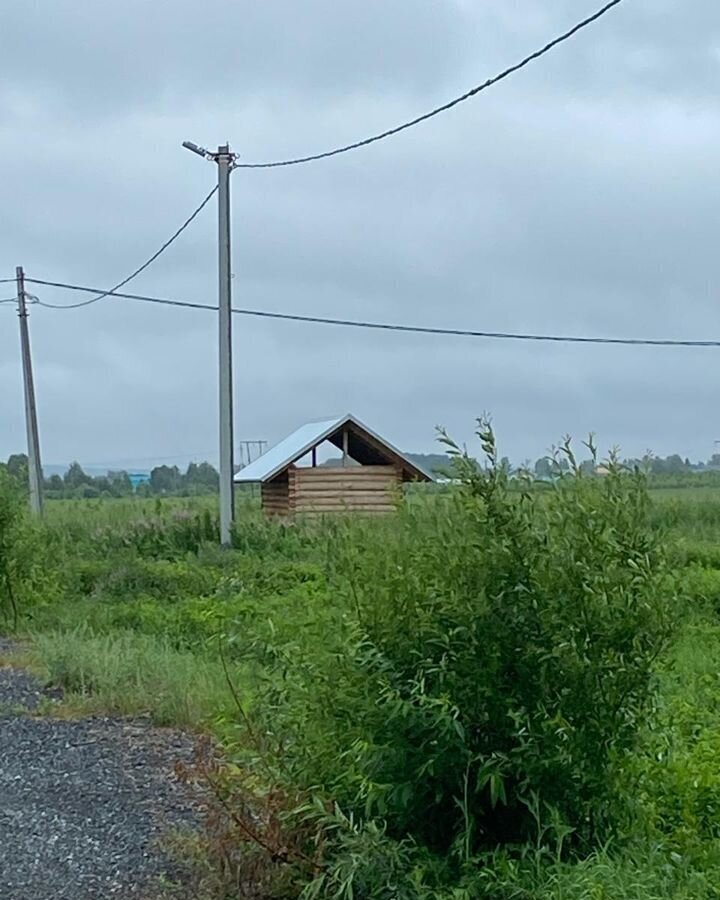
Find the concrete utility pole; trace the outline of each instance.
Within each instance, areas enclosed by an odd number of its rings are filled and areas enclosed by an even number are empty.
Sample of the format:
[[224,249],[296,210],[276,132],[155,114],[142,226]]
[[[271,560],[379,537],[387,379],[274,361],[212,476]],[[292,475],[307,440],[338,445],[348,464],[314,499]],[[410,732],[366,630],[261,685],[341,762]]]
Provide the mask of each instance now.
[[43,505],[43,478],[41,465],[36,406],[29,335],[27,310],[23,268],[19,265],[16,269],[18,312],[20,326],[21,348],[24,389],[25,412],[28,452],[28,467],[30,494],[30,506],[33,513],[41,515]]
[[218,167],[218,221],[219,307],[219,401],[220,445],[219,449],[220,503],[220,543],[228,547],[231,542],[231,532],[234,519],[234,506],[233,417],[231,274],[230,197],[230,175],[236,157],[227,144],[219,146],[216,152],[211,152],[189,141],[185,141],[182,146],[201,156],[216,163]]

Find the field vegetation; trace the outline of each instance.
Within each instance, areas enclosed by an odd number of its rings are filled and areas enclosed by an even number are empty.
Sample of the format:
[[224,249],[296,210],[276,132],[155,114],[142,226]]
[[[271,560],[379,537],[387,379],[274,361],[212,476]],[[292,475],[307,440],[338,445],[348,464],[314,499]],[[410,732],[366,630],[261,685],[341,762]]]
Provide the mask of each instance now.
[[54,500],[40,523],[28,518],[20,481],[0,468],[0,597],[5,631],[26,636],[29,662],[66,691],[63,713],[143,714],[214,736],[220,756],[200,766],[219,804],[202,850],[205,887],[219,897],[247,896],[336,900],[661,900],[720,898],[720,489],[710,475],[672,474],[672,486],[650,488],[645,474],[610,458],[601,478],[577,463],[568,442],[557,451],[558,477],[538,485],[531,479],[511,479],[487,422],[478,423],[482,467],[446,440],[456,486],[434,493],[415,492],[393,517],[266,523],[251,499],[242,502],[231,550],[219,550],[213,497]]

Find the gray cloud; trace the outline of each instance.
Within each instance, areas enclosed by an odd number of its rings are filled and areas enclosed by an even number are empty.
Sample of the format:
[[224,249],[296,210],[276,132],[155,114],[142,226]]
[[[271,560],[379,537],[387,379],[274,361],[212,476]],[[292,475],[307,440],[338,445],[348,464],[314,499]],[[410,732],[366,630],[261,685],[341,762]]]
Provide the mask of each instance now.
[[319,102],[354,91],[384,91],[391,81],[396,89],[424,93],[455,68],[451,47],[461,41],[465,17],[453,4],[415,3],[405,0],[338,4],[330,0],[311,0],[302,4],[290,2],[239,3],[210,6],[189,0],[128,0],[122,4],[97,3],[92,0],[53,0],[52,4],[38,2],[11,6],[3,15],[5,58],[23,73],[23,88],[59,102],[70,114],[112,118],[119,111],[161,106],[183,108],[199,105],[199,97],[234,97],[239,102],[258,93],[271,92],[274,97],[311,93]]
[[[715,173],[720,124],[715,98],[720,62],[720,8],[706,0],[688,7],[665,0],[631,1],[533,67],[450,113],[383,144],[325,163],[268,172],[237,171],[233,176],[234,298],[237,306],[475,328],[636,336],[720,338],[715,292],[718,189]],[[476,4],[459,0],[423,3],[243,2],[215,10],[186,2],[105,4],[58,0],[14,5],[3,12],[0,160],[4,171],[0,277],[20,263],[37,276],[108,287],[151,254],[210,189],[215,170],[178,147],[185,138],[207,143],[228,138],[247,160],[322,150],[396,123],[452,96],[516,59],[595,8],[592,2]],[[563,434],[596,430],[604,444],[708,457],[719,434],[711,417],[716,351],[535,346],[377,333],[240,318],[235,319],[237,437],[276,439],[304,420],[351,409],[407,449],[433,449],[433,426],[444,423],[462,440],[470,440],[475,415],[493,411],[505,452],[518,459],[539,455]],[[51,463],[77,458],[90,462],[213,454],[216,439],[215,324],[214,315],[109,299],[83,311],[31,309],[44,458]],[[134,286],[139,292],[215,302],[215,214],[211,208]],[[0,309],[0,457],[24,444],[16,320],[8,304]],[[79,296],[32,287],[45,301],[72,302]]]

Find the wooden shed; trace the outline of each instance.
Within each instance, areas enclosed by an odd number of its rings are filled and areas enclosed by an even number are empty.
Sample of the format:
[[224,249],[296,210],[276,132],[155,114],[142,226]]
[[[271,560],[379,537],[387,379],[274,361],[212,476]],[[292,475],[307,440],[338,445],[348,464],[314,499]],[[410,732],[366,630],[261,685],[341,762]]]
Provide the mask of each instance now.
[[[412,481],[432,481],[431,477],[399,451],[353,416],[349,414],[335,419],[309,423],[300,428],[235,475],[235,483],[260,483],[262,506],[267,515],[290,516],[297,514],[330,514],[343,512],[384,513],[395,510],[402,483]],[[326,441],[342,452],[338,465],[317,465],[317,448]],[[309,464],[298,464],[308,458]]]

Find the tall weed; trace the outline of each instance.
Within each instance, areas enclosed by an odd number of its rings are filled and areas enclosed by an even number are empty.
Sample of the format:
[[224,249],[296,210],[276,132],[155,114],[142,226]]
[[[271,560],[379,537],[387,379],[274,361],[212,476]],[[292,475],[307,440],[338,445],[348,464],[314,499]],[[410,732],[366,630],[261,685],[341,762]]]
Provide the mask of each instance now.
[[432,860],[422,870],[448,884],[479,855],[498,846],[520,846],[550,828],[555,842],[591,849],[611,834],[619,800],[623,758],[633,747],[650,704],[653,666],[669,635],[672,584],[648,520],[648,501],[644,479],[610,459],[605,479],[584,478],[567,443],[562,448],[571,470],[537,503],[533,492],[510,491],[489,424],[480,422],[479,436],[488,462],[483,469],[450,444],[463,489],[434,506],[412,503],[397,520],[336,529],[330,591],[341,616],[332,621],[332,631],[287,634],[256,644],[267,678],[254,733],[263,735],[261,754],[288,795],[299,797],[294,821],[323,842],[325,866],[306,896],[342,898],[394,896],[398,864],[406,879],[423,855]]
[[[159,639],[127,632],[101,636],[94,635],[83,628],[72,631],[36,634],[33,639],[33,655],[48,681],[66,692],[66,706],[78,712],[98,712],[121,715],[149,714],[157,724],[195,728],[208,723],[231,707],[232,699],[221,664],[188,652],[180,652]],[[236,669],[233,677],[240,677]]]

